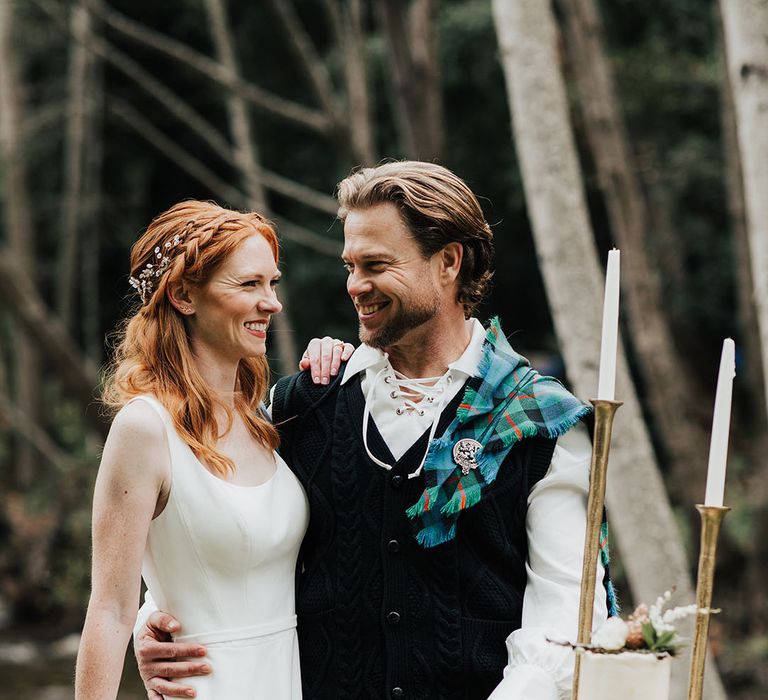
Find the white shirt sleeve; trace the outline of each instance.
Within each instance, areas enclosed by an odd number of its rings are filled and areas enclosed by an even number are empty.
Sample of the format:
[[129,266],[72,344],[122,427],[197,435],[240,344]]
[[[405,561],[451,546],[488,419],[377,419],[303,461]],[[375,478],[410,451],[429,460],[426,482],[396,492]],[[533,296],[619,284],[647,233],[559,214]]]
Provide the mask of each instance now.
[[[548,473],[533,488],[529,494],[526,526],[528,541],[527,583],[524,595],[521,627],[506,639],[509,658],[502,681],[488,700],[571,700],[574,653],[571,649],[547,642],[547,638],[575,641],[577,637],[578,619],[591,448],[586,428],[580,424],[558,439]],[[602,584],[604,569],[598,561],[596,591],[593,615],[593,628],[600,625],[607,617],[606,592]]]

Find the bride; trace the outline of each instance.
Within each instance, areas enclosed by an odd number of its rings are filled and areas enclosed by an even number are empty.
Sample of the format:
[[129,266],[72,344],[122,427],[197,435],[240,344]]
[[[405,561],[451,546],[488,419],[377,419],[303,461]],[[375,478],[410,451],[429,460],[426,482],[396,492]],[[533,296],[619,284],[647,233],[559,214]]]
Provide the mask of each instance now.
[[92,590],[77,661],[75,700],[116,699],[125,652],[136,616],[142,575],[158,606],[185,621],[185,634],[176,640],[206,645],[214,673],[191,679],[199,699],[242,698],[299,699],[301,694],[294,600],[295,565],[308,518],[306,498],[300,484],[276,452],[278,434],[259,408],[268,386],[266,339],[271,317],[282,309],[274,290],[279,280],[277,239],[274,230],[260,214],[231,211],[208,202],[185,201],[155,218],[131,251],[131,281],[142,303],[122,330],[114,364],[108,372],[103,400],[117,411],[103,453],[94,493]]

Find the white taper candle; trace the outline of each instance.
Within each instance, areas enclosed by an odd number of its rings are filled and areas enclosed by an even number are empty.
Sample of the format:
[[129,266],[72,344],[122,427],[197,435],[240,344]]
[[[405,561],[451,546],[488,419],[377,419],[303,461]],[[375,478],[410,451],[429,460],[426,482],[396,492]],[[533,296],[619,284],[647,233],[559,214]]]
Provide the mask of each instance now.
[[715,401],[707,476],[705,500],[704,504],[710,506],[719,506],[723,505],[732,395],[733,381],[735,374],[735,345],[733,339],[727,338],[723,343]]
[[619,299],[620,275],[620,252],[617,248],[608,252],[604,302],[598,388],[597,399],[614,400],[615,394],[616,359],[617,354]]

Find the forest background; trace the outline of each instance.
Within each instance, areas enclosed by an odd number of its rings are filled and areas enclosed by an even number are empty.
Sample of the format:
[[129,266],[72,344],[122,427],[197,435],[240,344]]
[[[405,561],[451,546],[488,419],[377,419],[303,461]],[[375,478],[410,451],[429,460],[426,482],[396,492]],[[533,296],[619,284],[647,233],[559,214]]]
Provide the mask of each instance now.
[[[734,337],[738,351],[726,501],[731,508],[720,543],[714,601],[724,612],[712,622],[711,647],[719,672],[708,679],[708,698],[755,700],[768,694],[768,491],[765,365],[768,342],[767,233],[758,202],[768,199],[768,125],[757,129],[748,111],[768,113],[768,3],[700,0],[389,0],[165,0],[0,0],[0,683],[17,697],[71,697],[71,655],[88,597],[91,492],[107,422],[98,407],[99,368],[109,359],[108,335],[138,301],[127,283],[129,247],[154,216],[179,200],[198,197],[269,214],[281,233],[284,312],[274,326],[268,354],[276,377],[294,370],[298,353],[314,335],[356,339],[356,318],[344,290],[340,224],[335,220],[334,185],[355,167],[403,157],[436,160],[462,176],[479,196],[495,235],[497,275],[481,319],[498,314],[515,347],[545,371],[559,375],[584,399],[595,395],[604,261],[612,245],[622,248],[622,331],[617,398],[626,403],[617,416],[608,491],[614,529],[614,567],[626,610],[674,585],[684,603],[692,599],[700,524],[693,505],[702,501],[717,367],[723,337]],[[129,659],[123,698],[142,697]],[[687,669],[679,664],[675,700],[681,695]]]

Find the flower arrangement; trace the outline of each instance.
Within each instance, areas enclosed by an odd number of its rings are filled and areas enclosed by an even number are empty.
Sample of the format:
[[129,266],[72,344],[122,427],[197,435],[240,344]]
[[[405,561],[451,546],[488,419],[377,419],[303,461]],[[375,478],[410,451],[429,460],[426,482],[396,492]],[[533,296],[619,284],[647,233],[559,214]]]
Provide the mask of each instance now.
[[[591,645],[565,643],[575,649],[603,654],[615,654],[629,651],[650,653],[660,657],[665,656],[674,656],[688,641],[679,635],[674,623],[698,612],[698,607],[694,604],[664,610],[671,597],[673,591],[667,591],[660,596],[650,608],[643,603],[638,606],[626,621],[618,617],[611,617],[598,629],[592,634]],[[708,609],[702,612],[709,614],[720,612],[719,610]]]
[[[592,644],[583,646],[585,650],[602,653],[619,653],[625,651],[636,651],[652,653],[658,656],[665,655],[674,656],[688,641],[680,636],[675,626],[676,621],[697,613],[698,609],[696,605],[682,605],[665,611],[664,608],[672,596],[672,591],[667,591],[658,597],[650,608],[644,604],[639,605],[626,621],[618,617],[612,617],[592,635]],[[701,612],[708,614],[721,612],[710,608]]]
[[674,623],[697,612],[697,608],[695,604],[664,610],[672,595],[672,591],[665,591],[650,608],[644,604],[639,605],[626,621],[618,617],[609,618],[605,624],[593,633],[590,651],[614,652],[629,651],[645,651],[657,654],[668,654],[674,656],[687,641],[680,637]]

